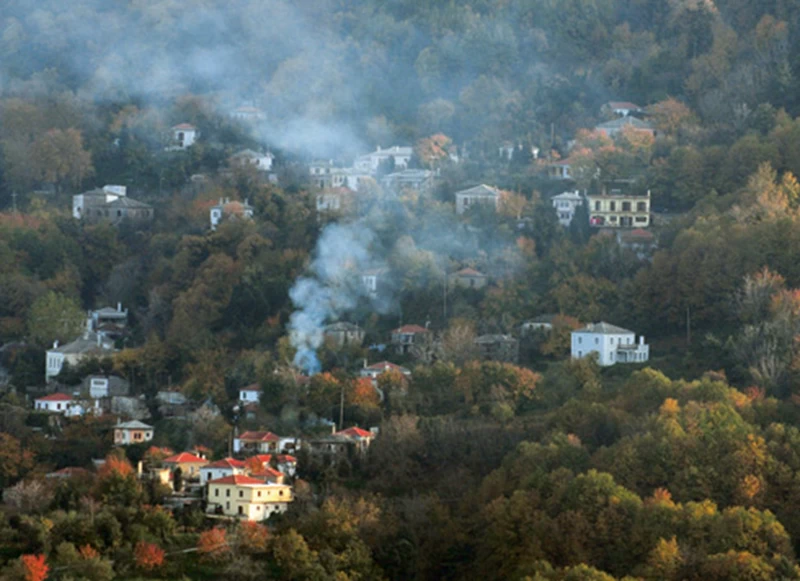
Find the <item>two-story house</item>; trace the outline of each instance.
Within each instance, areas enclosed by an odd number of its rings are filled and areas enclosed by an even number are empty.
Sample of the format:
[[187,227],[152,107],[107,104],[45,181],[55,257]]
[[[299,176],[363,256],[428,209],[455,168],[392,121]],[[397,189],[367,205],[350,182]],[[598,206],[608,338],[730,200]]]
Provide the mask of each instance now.
[[488,334],[477,337],[474,342],[479,351],[481,359],[488,360],[512,363],[517,363],[519,356],[519,344],[517,339],[509,335],[499,334]]
[[262,153],[254,151],[250,149],[244,149],[232,155],[229,159],[229,165],[232,167],[252,167],[259,171],[264,172],[271,171],[274,159],[274,155],[270,152]]
[[615,326],[605,322],[601,322],[588,325],[571,333],[571,358],[582,358],[595,353],[601,366],[609,366],[619,363],[637,363],[646,362],[649,358],[649,347],[641,336],[637,344],[635,332]]
[[254,214],[254,208],[249,203],[247,199],[243,202],[236,201],[232,201],[228,198],[224,199],[220,198],[219,203],[210,209],[210,224],[211,230],[216,230],[219,225],[223,220],[230,219],[252,219]]
[[408,353],[415,343],[421,337],[431,332],[427,328],[417,325],[412,324],[410,325],[404,325],[396,329],[391,332],[391,342],[395,350],[400,354],[404,354]]
[[182,150],[191,147],[199,137],[200,133],[196,127],[188,123],[182,123],[171,127],[171,144],[165,149],[172,150]]
[[381,185],[385,191],[399,194],[407,190],[414,191],[422,195],[428,194],[433,190],[434,182],[434,174],[431,170],[419,169],[406,169],[401,171],[388,174],[381,179]]
[[467,267],[449,275],[448,280],[449,285],[452,289],[457,287],[474,289],[478,290],[484,287],[488,284],[488,277],[482,273],[472,268]]
[[201,483],[205,483],[222,478],[235,475],[245,474],[246,470],[244,461],[228,457],[220,460],[205,464],[199,470]]
[[82,337],[62,346],[56,341],[51,349],[46,351],[45,380],[49,381],[60,373],[65,362],[73,366],[77,365],[82,361],[94,357],[98,358],[111,355],[115,350],[111,341],[99,334],[86,330]]
[[127,197],[127,187],[119,185],[107,185],[101,188],[88,191],[73,196],[72,205],[72,214],[75,219],[90,223],[103,221],[118,224],[124,220],[135,221],[151,221],[154,216],[154,211],[152,206],[143,202]]
[[354,169],[374,175],[377,173],[382,164],[386,164],[390,158],[394,161],[392,169],[396,171],[406,169],[413,154],[413,148],[404,146],[394,146],[384,149],[378,146],[376,150],[370,153],[357,157],[353,165]]
[[456,204],[456,212],[459,216],[476,205],[490,205],[496,210],[499,204],[501,196],[500,189],[482,184],[477,186],[456,192],[455,196]]
[[153,439],[154,427],[137,420],[128,422],[120,423],[114,426],[113,437],[115,445],[127,445],[147,442]]
[[649,189],[643,194],[634,192],[623,187],[603,186],[600,193],[591,194],[587,197],[590,225],[596,227],[619,228],[647,228],[650,224],[650,210],[651,198]]
[[565,227],[569,227],[574,217],[577,208],[584,203],[584,199],[580,192],[576,190],[574,191],[569,191],[556,195],[551,198],[551,202],[557,213],[559,224]]
[[232,475],[207,482],[207,513],[236,517],[251,521],[263,521],[273,514],[286,512],[289,504],[293,499],[292,488],[285,484],[268,483],[260,479],[242,475]]
[[365,336],[365,331],[359,326],[352,323],[340,321],[326,326],[323,331],[325,339],[335,346],[340,347],[352,345],[355,346],[361,346]]
[[241,404],[259,403],[261,398],[262,390],[260,384],[254,383],[239,389],[239,400]]
[[277,453],[287,450],[295,450],[297,446],[297,438],[291,437],[282,437],[268,431],[246,431],[234,438],[233,447],[234,453]]
[[200,469],[209,464],[209,460],[187,452],[183,452],[164,459],[162,463],[167,468],[174,472],[180,467],[184,479],[193,480],[200,478]]

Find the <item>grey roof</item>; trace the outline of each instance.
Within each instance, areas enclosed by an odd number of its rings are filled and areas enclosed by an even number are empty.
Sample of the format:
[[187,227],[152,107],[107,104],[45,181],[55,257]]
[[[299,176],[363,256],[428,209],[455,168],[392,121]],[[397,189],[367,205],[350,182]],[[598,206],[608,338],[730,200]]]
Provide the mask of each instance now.
[[496,334],[488,334],[486,335],[482,335],[475,339],[475,343],[480,344],[488,344],[504,342],[513,342],[517,340],[510,335]]
[[552,200],[579,200],[584,197],[578,192],[574,191],[568,191],[557,195],[552,196]]
[[125,197],[120,197],[104,205],[110,208],[121,208],[144,209],[152,209],[152,206],[146,203],[131,198]]
[[252,159],[264,157],[273,157],[272,153],[259,153],[251,149],[245,149],[236,153],[231,156],[233,158],[248,158]]
[[631,331],[605,322],[600,322],[598,323],[591,323],[586,326],[573,332],[577,333],[611,334],[635,334]]
[[478,196],[495,197],[500,195],[500,190],[494,187],[489,186],[482,184],[477,186],[456,192],[456,196],[463,195],[474,196]]
[[134,420],[128,422],[120,423],[114,426],[116,430],[117,429],[153,429],[153,426],[144,423],[138,420]]
[[49,350],[65,354],[77,354],[97,352],[98,353],[109,351],[107,349],[97,343],[97,335],[94,333],[88,333],[87,335],[62,346]]
[[630,116],[626,116],[596,125],[596,129],[600,130],[605,129],[619,130],[626,126],[630,126],[637,129],[642,129],[651,130],[653,129],[652,125],[635,117]]
[[336,322],[325,327],[325,332],[357,332],[363,330],[357,325],[352,323],[346,322]]
[[100,317],[109,318],[127,318],[127,309],[119,311],[115,308],[111,307],[104,307],[93,311],[93,315],[94,314]]

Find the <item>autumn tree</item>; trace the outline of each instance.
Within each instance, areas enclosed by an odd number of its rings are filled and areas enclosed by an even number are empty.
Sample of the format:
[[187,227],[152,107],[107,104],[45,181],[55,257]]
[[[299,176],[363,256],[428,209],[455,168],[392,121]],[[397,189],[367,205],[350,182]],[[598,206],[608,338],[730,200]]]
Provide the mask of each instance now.
[[137,567],[145,572],[149,572],[158,569],[164,564],[165,556],[164,550],[155,544],[144,541],[140,541],[135,545],[134,552],[134,556]]
[[240,524],[238,529],[237,540],[239,551],[246,554],[263,554],[268,550],[270,539],[270,535],[266,526],[252,521],[247,521]]
[[34,452],[24,448],[21,442],[9,433],[0,432],[0,483],[4,486],[8,486],[23,475],[34,466]]
[[219,563],[228,560],[231,554],[231,549],[228,542],[225,529],[219,527],[215,527],[201,533],[197,543],[197,549],[200,556],[201,560],[212,563]]
[[79,130],[72,128],[66,130],[56,129],[49,130],[33,143],[32,150],[32,158],[38,170],[41,179],[55,184],[60,192],[66,184],[79,189],[84,178],[92,174],[94,170],[92,164],[91,153],[84,149],[82,135]]
[[49,568],[47,564],[45,555],[42,554],[38,555],[24,555],[20,557],[22,563],[25,581],[43,581],[48,578]]

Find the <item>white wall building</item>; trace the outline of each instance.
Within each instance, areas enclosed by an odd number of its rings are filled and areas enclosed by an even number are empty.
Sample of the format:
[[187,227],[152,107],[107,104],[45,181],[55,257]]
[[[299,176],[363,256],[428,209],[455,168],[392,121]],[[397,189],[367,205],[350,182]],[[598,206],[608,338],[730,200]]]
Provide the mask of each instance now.
[[590,324],[571,333],[571,358],[583,358],[596,352],[600,366],[609,366],[618,363],[637,363],[649,361],[649,346],[644,341],[644,336],[640,336],[638,344],[634,332],[603,322]]
[[172,145],[166,149],[175,150],[187,149],[195,143],[199,136],[199,130],[194,126],[187,123],[182,123],[171,127],[172,137]]
[[55,393],[35,399],[35,407],[36,411],[51,413],[57,413],[66,415],[74,403],[72,396],[61,393]]
[[226,218],[231,219],[252,219],[254,214],[254,209],[246,199],[244,203],[237,201],[232,201],[228,198],[223,199],[221,198],[218,204],[214,206],[210,209],[210,224],[211,230],[216,230],[221,221]]
[[88,210],[96,206],[102,206],[126,196],[127,190],[127,186],[117,185],[104,185],[106,186],[78,194],[73,196],[72,216],[76,219],[81,219],[86,215]]
[[111,342],[100,335],[87,330],[82,337],[60,347],[58,341],[54,342],[53,347],[46,352],[46,380],[48,381],[59,374],[65,362],[73,366],[90,357],[101,357],[109,355],[115,351]]
[[245,474],[245,462],[231,458],[225,458],[200,467],[200,482],[204,484],[212,480],[240,474]]
[[261,393],[261,388],[259,384],[255,383],[242,388],[239,391],[239,398],[240,402],[244,404],[249,403],[257,403],[260,401]]
[[379,145],[375,151],[358,157],[353,164],[356,170],[364,171],[374,175],[378,170],[379,166],[390,158],[394,158],[394,171],[406,169],[413,154],[413,147],[393,146],[383,150]]
[[266,172],[272,169],[274,157],[272,153],[260,153],[250,149],[246,149],[236,153],[229,158],[230,166],[241,166],[239,167],[251,166],[259,171]]
[[471,188],[460,191],[455,194],[456,202],[456,213],[460,215],[467,211],[470,208],[477,204],[492,204],[496,210],[500,199],[500,189],[482,184]]
[[584,202],[583,196],[576,190],[561,193],[551,198],[552,204],[557,213],[559,222],[562,226],[567,227],[570,225],[578,206],[581,206]]

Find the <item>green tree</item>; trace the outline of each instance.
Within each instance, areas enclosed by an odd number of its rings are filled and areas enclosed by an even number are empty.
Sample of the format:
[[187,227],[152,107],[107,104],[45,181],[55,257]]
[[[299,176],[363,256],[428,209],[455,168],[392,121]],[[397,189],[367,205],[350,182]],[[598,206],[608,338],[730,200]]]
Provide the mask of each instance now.
[[52,341],[57,340],[63,344],[76,338],[85,326],[86,315],[75,300],[51,291],[36,300],[31,306],[27,321],[28,335],[30,340],[41,346],[49,345]]

